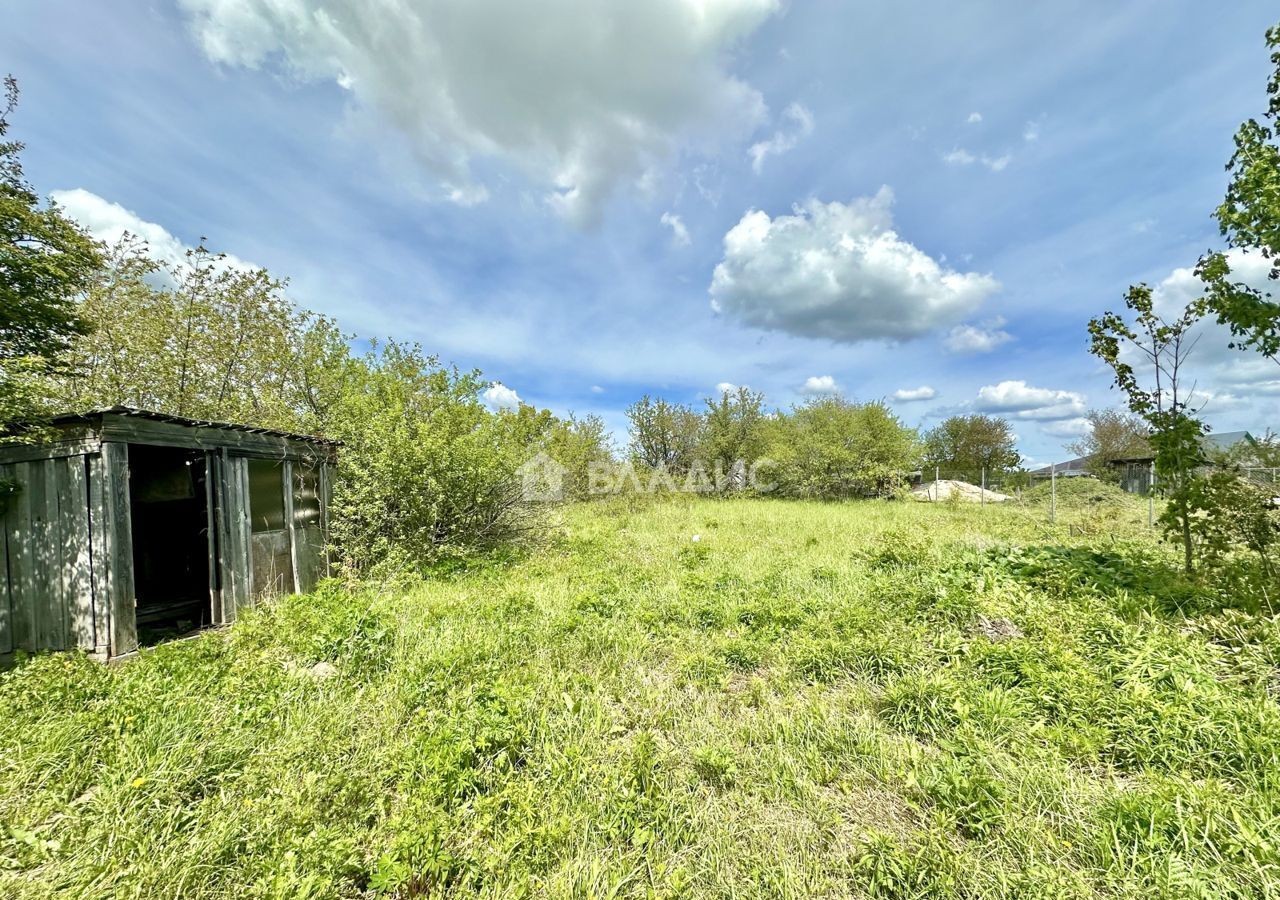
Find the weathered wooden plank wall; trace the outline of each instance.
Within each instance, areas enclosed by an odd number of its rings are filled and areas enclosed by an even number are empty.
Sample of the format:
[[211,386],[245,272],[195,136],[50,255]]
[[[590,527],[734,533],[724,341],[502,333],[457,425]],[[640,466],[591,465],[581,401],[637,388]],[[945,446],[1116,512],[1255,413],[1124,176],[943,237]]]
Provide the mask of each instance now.
[[93,612],[95,643],[95,651],[104,654],[109,654],[112,631],[110,618],[111,608],[106,600],[110,595],[111,572],[110,531],[107,527],[107,505],[105,483],[106,468],[100,453],[87,457],[88,499],[90,536],[91,587],[94,599]]
[[22,650],[96,649],[86,462],[84,456],[52,457],[0,467],[0,477],[14,480],[19,485],[1,520],[4,586],[0,594],[0,653]]
[[252,603],[252,583],[251,544],[248,493],[248,459],[223,453],[218,456],[216,465],[218,502],[217,519],[221,577],[222,616],[221,621],[228,624],[235,621],[238,611]]
[[105,561],[110,571],[109,592],[105,600],[110,610],[110,654],[115,657],[138,649],[129,484],[128,465],[128,447],[124,444],[103,442],[102,457],[104,474],[103,493],[103,512],[108,554]]
[[[7,509],[0,510],[0,560],[2,564],[0,568],[0,654],[9,654],[13,649],[11,589],[9,581]],[[11,466],[0,466],[0,478],[13,479]]]

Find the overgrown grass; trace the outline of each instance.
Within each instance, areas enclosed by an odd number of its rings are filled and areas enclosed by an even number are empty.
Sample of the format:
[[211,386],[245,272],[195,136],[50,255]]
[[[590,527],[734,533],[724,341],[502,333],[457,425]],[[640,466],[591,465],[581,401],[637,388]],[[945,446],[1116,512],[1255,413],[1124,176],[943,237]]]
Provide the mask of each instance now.
[[585,507],[568,511],[563,536],[539,554],[397,590],[348,592],[335,587],[261,609],[229,630],[160,647],[118,668],[67,655],[37,658],[0,677],[0,897],[845,897],[1280,897],[1280,708],[1276,702],[1280,620],[1220,587],[1184,583],[1143,530],[1119,523],[1102,533],[1045,523],[1022,508],[676,500]]

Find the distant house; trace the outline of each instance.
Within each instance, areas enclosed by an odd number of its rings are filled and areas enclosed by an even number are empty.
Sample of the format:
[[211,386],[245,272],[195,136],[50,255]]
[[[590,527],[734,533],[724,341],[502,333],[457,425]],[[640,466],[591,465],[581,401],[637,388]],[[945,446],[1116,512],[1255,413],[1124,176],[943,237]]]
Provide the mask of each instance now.
[[1087,469],[1088,457],[1080,457],[1062,463],[1058,463],[1032,470],[1028,474],[1034,479],[1040,479],[1049,478],[1054,475],[1058,477],[1080,477],[1089,475]]
[[[1131,493],[1145,494],[1150,490],[1154,455],[1150,453],[1137,456],[1113,460],[1110,464],[1121,471],[1120,487]],[[1242,463],[1248,465],[1247,450],[1240,445],[1257,446],[1258,440],[1249,430],[1236,431],[1207,434],[1200,441],[1206,457],[1211,458],[1230,453],[1242,454]]]

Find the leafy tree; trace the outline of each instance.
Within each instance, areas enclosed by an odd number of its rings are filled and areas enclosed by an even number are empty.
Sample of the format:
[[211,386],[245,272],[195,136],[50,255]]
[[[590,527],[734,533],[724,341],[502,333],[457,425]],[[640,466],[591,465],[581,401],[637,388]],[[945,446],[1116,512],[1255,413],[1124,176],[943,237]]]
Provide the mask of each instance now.
[[[1229,246],[1245,252],[1257,252],[1271,262],[1271,280],[1280,279],[1280,138],[1276,131],[1280,113],[1280,25],[1267,29],[1266,40],[1275,69],[1267,83],[1268,105],[1261,122],[1251,118],[1235,132],[1235,149],[1226,167],[1231,176],[1224,200],[1213,214]],[[1220,324],[1228,325],[1239,347],[1253,349],[1280,365],[1280,304],[1272,299],[1272,294],[1231,279],[1231,267],[1224,253],[1209,253],[1199,261],[1198,273],[1207,285],[1207,306]]]
[[17,82],[10,76],[4,79],[4,103],[0,115],[0,423],[32,419],[41,412],[41,378],[62,367],[64,355],[74,339],[89,332],[89,325],[77,312],[76,299],[102,262],[98,246],[53,204],[44,204],[24,176],[20,158],[23,143],[5,140],[18,98]]
[[70,355],[71,371],[54,380],[51,392],[59,405],[76,408],[121,404],[202,419],[238,422],[296,431],[312,431],[323,425],[343,388],[339,378],[350,349],[333,320],[299,309],[283,294],[286,284],[263,270],[236,269],[203,245],[189,252],[182,262],[166,266],[148,257],[145,244],[127,236],[108,251],[106,262],[87,290],[79,312],[93,327],[92,333],[78,341]]
[[635,463],[654,469],[663,468],[676,475],[686,474],[695,462],[702,435],[703,419],[697,412],[687,406],[645,396],[627,408],[626,413],[630,423],[630,453]]
[[592,427],[559,421],[550,412],[527,406],[492,414],[479,400],[484,383],[476,372],[460,373],[408,344],[376,344],[365,356],[353,356],[346,339],[331,320],[297,308],[284,295],[285,284],[264,271],[237,270],[202,245],[177,265],[164,266],[149,258],[137,240],[126,239],[109,251],[108,262],[85,295],[82,314],[97,327],[72,348],[73,373],[53,379],[48,391],[64,405],[79,407],[125,404],[179,415],[319,434],[343,441],[333,482],[332,539],[347,570],[358,572],[427,564],[445,555],[459,555],[534,536],[541,520],[536,509],[524,504],[516,469],[537,452],[560,441],[585,457]]
[[794,496],[829,499],[874,496],[890,496],[901,490],[909,473],[915,468],[919,454],[915,432],[903,425],[884,403],[859,404],[842,398],[822,398],[812,400],[771,422],[767,457],[776,464],[777,481],[782,492]]
[[529,423],[490,413],[479,400],[485,383],[476,372],[458,372],[411,345],[390,343],[375,347],[362,358],[345,361],[345,387],[329,411],[325,432],[343,442],[333,494],[333,536],[348,570],[355,572],[423,565],[445,555],[463,555],[532,537],[541,523],[536,510],[523,503],[516,468],[528,458],[531,444],[512,437]]
[[1089,434],[1067,446],[1070,451],[1086,459],[1086,471],[1098,479],[1110,482],[1118,482],[1122,476],[1119,470],[1111,464],[1114,460],[1146,456],[1151,451],[1147,440],[1148,426],[1140,416],[1111,408],[1089,410],[1084,417],[1090,426]]
[[[1185,570],[1194,572],[1194,524],[1197,471],[1203,462],[1202,438],[1208,429],[1188,408],[1188,391],[1184,389],[1186,359],[1196,345],[1189,332],[1203,315],[1202,303],[1191,303],[1176,319],[1166,320],[1154,311],[1151,288],[1143,284],[1131,287],[1126,296],[1127,315],[1109,312],[1090,321],[1091,351],[1114,371],[1114,384],[1125,393],[1129,409],[1148,425],[1158,489],[1169,500],[1160,519],[1167,535],[1182,543]],[[1141,373],[1129,362],[1127,350],[1137,353],[1143,364]],[[1144,386],[1142,378],[1151,379]]]
[[723,488],[741,487],[745,469],[757,461],[763,452],[767,415],[764,411],[764,394],[740,386],[734,392],[724,391],[719,398],[706,400],[707,408],[703,416],[702,460],[708,466],[726,476]]
[[[1268,81],[1269,104],[1261,122],[1251,118],[1240,126],[1235,137],[1235,150],[1226,166],[1231,178],[1224,201],[1214,213],[1228,245],[1248,253],[1257,252],[1270,262],[1270,279],[1280,279],[1280,136],[1276,133],[1280,115],[1280,24],[1266,31],[1266,39],[1274,69]],[[1219,323],[1227,325],[1236,340],[1235,347],[1254,349],[1280,365],[1280,304],[1267,292],[1233,280],[1227,256],[1220,252],[1204,255],[1196,271],[1206,283],[1206,306]]]
[[1237,547],[1242,547],[1256,554],[1262,575],[1271,584],[1276,574],[1274,551],[1280,541],[1280,510],[1272,508],[1270,486],[1252,484],[1233,468],[1216,468],[1204,477],[1196,479],[1190,492],[1189,504],[1196,514],[1191,519],[1193,530],[1206,561],[1212,565],[1222,565]]
[[957,474],[969,479],[979,478],[983,468],[990,475],[1015,469],[1021,461],[1016,448],[1016,438],[1009,423],[1003,418],[977,414],[951,416],[926,433],[924,441],[924,464]]
[[556,420],[545,439],[544,448],[549,455],[565,468],[565,481],[563,485],[566,499],[583,500],[590,498],[590,478],[593,470],[614,463],[611,440],[603,420],[599,416],[589,415],[580,418],[570,414],[567,418]]

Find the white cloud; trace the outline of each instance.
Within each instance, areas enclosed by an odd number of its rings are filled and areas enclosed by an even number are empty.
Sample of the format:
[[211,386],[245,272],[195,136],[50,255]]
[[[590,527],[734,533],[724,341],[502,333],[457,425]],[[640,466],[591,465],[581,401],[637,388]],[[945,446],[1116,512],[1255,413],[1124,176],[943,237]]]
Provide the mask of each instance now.
[[601,394],[605,393],[605,388],[599,385],[592,385],[590,388],[591,393],[596,394]]
[[990,274],[958,272],[944,267],[915,246],[901,239],[892,227],[892,191],[885,186],[873,197],[856,199],[849,203],[810,201],[794,208],[792,215],[773,218],[763,211],[751,210],[724,237],[724,257],[716,267],[709,290],[713,308],[754,327],[847,343],[879,339],[906,340],[950,324],[977,309],[1000,285]]
[[780,9],[780,0],[648,0],[642,3],[598,3],[591,0],[452,2],[448,0],[398,0],[373,4],[360,0],[178,0],[207,58],[226,65],[279,68],[293,79],[333,82],[349,92],[357,109],[370,111],[404,135],[418,163],[440,180],[443,195],[474,203],[487,194],[475,173],[488,159],[511,165],[545,188],[551,205],[576,224],[596,222],[610,193],[664,164],[683,147],[702,149],[749,133],[766,117],[760,92],[727,72],[728,51]]
[[[55,190],[50,193],[51,199],[96,239],[110,245],[119,241],[126,232],[146,242],[149,256],[159,262],[172,266],[184,265],[190,247],[159,224],[147,221],[119,204],[107,200],[85,189],[77,188],[69,190]],[[258,267],[234,255],[226,254],[218,264],[218,268],[253,269]]]
[[1086,410],[1084,396],[1078,392],[1032,387],[1022,380],[1007,380],[995,385],[988,385],[980,388],[975,406],[978,411],[1012,416],[1019,419],[1040,420],[1058,420],[1082,417]]
[[1043,423],[1040,427],[1042,432],[1053,437],[1076,439],[1091,433],[1092,427],[1087,419],[1079,417]]
[[983,117],[981,113],[977,111],[970,113],[966,121],[969,124],[977,124],[983,122]]
[[1033,120],[1026,123],[1023,132],[1023,137],[1024,141],[1029,143],[1037,141],[1040,136],[1040,126],[1039,122]]
[[516,392],[499,382],[492,382],[489,387],[481,395],[484,403],[494,410],[513,410],[518,409],[522,401]]
[[934,388],[928,385],[924,385],[919,387],[907,389],[900,389],[894,392],[893,399],[902,402],[909,402],[922,401],[932,399],[936,396],[936,392]]
[[986,154],[976,155],[965,149],[957,147],[942,156],[942,160],[949,165],[962,166],[968,166],[979,163],[993,172],[1002,172],[1012,160],[1011,154],[1005,154],[998,157],[993,157]]
[[838,395],[843,391],[832,375],[822,375],[820,376],[810,376],[799,389],[801,393],[808,396],[833,396]]
[[[1227,327],[1218,324],[1210,317],[1195,325],[1190,336],[1196,342],[1189,358],[1188,367],[1204,391],[1225,396],[1235,393],[1253,393],[1256,384],[1272,381],[1280,374],[1280,367],[1257,352],[1233,349],[1230,345],[1234,340]],[[1153,300],[1156,312],[1169,318],[1175,317],[1190,303],[1203,295],[1204,286],[1191,267],[1177,268],[1153,288]],[[1269,280],[1270,262],[1259,254],[1233,250],[1226,252],[1232,279],[1265,292],[1274,292],[1276,283]],[[1226,402],[1220,396],[1217,403]]]
[[716,385],[716,395],[721,395],[725,393],[733,393],[737,391],[738,386],[732,383],[726,382],[721,382]]
[[813,132],[814,122],[811,112],[799,103],[791,103],[784,112],[783,117],[790,122],[790,128],[777,130],[771,138],[752,145],[749,150],[754,172],[759,175],[768,156],[779,156],[791,150],[803,139],[807,137]]
[[944,340],[944,346],[952,352],[965,354],[988,353],[1013,340],[1013,336],[1000,328],[1004,323],[1003,319],[997,318],[978,326],[966,324],[953,327]]
[[672,232],[672,242],[679,246],[686,246],[690,244],[691,240],[690,235],[680,215],[668,212],[664,212],[659,220],[661,224],[670,228]]

